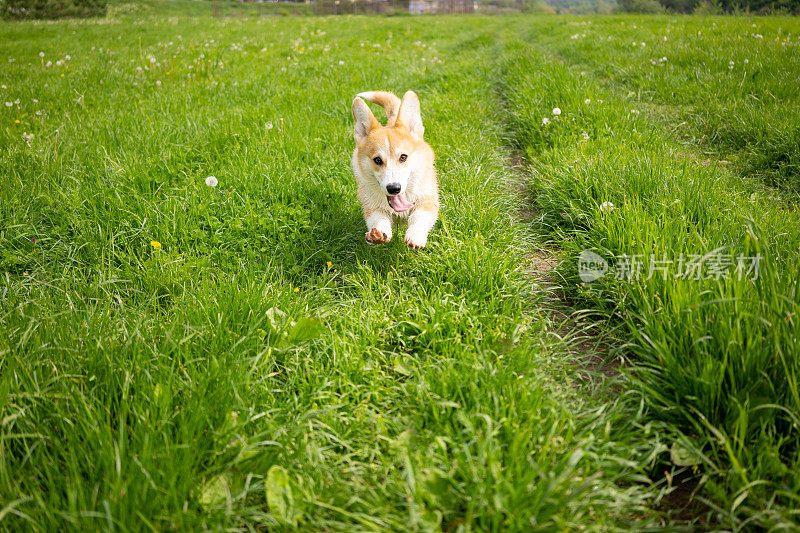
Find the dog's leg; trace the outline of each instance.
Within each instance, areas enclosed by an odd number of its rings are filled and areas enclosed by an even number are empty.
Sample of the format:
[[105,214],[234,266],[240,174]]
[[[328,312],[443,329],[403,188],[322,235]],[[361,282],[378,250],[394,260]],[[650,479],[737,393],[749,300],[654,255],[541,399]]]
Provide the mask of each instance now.
[[372,211],[364,210],[365,219],[368,230],[365,235],[366,241],[373,244],[377,244],[389,242],[392,237],[392,223],[390,215],[378,210]]
[[409,217],[408,229],[405,234],[405,242],[411,249],[418,249],[422,248],[426,245],[428,235],[438,219],[439,206],[436,202],[429,200],[425,200],[418,208],[414,210]]

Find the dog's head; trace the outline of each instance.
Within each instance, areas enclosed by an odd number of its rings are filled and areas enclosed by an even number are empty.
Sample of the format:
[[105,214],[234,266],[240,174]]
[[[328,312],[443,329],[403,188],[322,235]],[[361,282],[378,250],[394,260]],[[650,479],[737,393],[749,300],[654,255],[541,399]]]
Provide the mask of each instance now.
[[[396,212],[404,212],[412,207],[405,197],[409,182],[417,169],[426,164],[429,152],[423,140],[424,128],[422,124],[419,99],[413,91],[407,91],[401,101],[392,93],[378,92],[363,93],[353,101],[352,110],[355,121],[354,136],[357,145],[355,161],[364,177],[373,177],[386,195],[389,203]],[[384,106],[388,119],[387,126],[382,127],[361,96]]]

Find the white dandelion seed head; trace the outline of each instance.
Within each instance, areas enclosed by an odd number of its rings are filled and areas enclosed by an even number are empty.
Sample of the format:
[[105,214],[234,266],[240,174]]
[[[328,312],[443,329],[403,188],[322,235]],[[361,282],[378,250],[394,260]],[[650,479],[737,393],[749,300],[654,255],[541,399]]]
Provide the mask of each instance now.
[[591,138],[590,137],[587,132],[582,132],[582,136],[585,141],[587,141]]
[[613,203],[608,201],[604,201],[600,206],[600,210],[606,212],[607,212],[611,211],[615,209],[615,207]]
[[346,63],[342,60],[341,60],[337,63],[340,65],[344,65]]
[[205,184],[210,187],[216,187],[218,184],[218,179],[214,176],[208,176],[205,180]]
[[39,57],[43,58],[45,55],[46,54],[42,51],[39,52]]
[[549,118],[545,117],[542,120],[542,125],[545,126],[549,125],[550,123],[550,122]]
[[587,98],[587,99],[584,100],[584,104],[588,105],[589,104],[591,103],[591,100]]
[[561,109],[557,107],[552,110],[552,114],[555,116],[559,116],[561,113]]
[[5,102],[6,107],[11,107],[13,106],[13,102]]
[[65,58],[65,60],[71,60],[71,56],[70,55],[66,55]]
[[265,123],[265,129],[270,130],[274,127],[272,122],[269,122]]

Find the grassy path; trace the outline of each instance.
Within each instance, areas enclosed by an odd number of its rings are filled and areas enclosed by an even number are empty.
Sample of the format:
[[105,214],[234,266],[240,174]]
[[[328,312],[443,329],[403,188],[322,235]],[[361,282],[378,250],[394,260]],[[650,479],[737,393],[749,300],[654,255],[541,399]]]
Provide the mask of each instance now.
[[[3,73],[4,100],[21,100],[4,111],[0,140],[4,173],[0,214],[2,260],[0,482],[4,525],[10,528],[191,529],[223,526],[343,530],[472,529],[487,530],[568,529],[588,524],[604,529],[650,520],[646,506],[655,495],[643,473],[663,445],[654,429],[641,426],[639,404],[623,399],[607,403],[577,389],[569,348],[537,311],[537,295],[523,271],[530,239],[511,217],[516,208],[505,185],[508,174],[493,93],[495,35],[503,20],[436,19],[428,21],[359,19],[226,20],[182,19],[126,27],[88,23],[2,25],[2,55],[16,59]],[[437,151],[445,209],[428,250],[413,254],[399,242],[380,248],[367,247],[347,161],[352,142],[349,102],[355,92],[379,87],[402,91],[411,86],[422,95],[428,139]],[[203,184],[209,174],[220,180],[216,189]]]
[[[626,81],[602,79],[602,62],[620,51],[612,18],[596,55],[583,57],[563,45],[574,29],[591,34],[590,21],[564,18],[360,18],[215,19],[191,17],[173,5],[177,17],[0,25],[0,172],[0,526],[9,529],[177,529],[224,528],[286,530],[622,530],[678,526],[660,507],[674,476],[694,476],[721,527],[792,527],[797,497],[797,251],[800,229],[781,196],[740,175],[699,164],[656,118],[617,90]],[[399,239],[385,247],[368,247],[348,163],[353,144],[349,103],[356,92],[377,88],[420,93],[427,138],[437,154],[444,209],[427,249],[414,254]],[[722,248],[733,254],[763,254],[762,280],[604,280],[580,284],[574,259],[585,248],[611,259],[623,253],[674,257]],[[560,249],[564,297],[599,320],[618,359],[635,362],[613,381],[615,397],[590,378],[540,286],[530,280],[530,259],[547,241]],[[517,192],[508,145],[522,151],[530,166],[534,211]],[[766,167],[775,183],[791,191],[791,142],[786,166]],[[774,140],[795,126],[788,119],[764,138]]]

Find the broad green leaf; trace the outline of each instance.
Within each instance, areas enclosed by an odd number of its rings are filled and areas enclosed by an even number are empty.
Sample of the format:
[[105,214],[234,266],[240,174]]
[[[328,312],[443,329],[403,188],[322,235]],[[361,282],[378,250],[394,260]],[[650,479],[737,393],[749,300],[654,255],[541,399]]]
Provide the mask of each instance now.
[[220,474],[206,481],[203,485],[200,491],[199,502],[206,509],[216,507],[228,501],[230,497],[230,488],[229,481],[226,474]]
[[274,333],[278,333],[281,331],[288,320],[288,315],[284,312],[276,307],[271,307],[266,313],[270,326]]
[[268,506],[270,511],[280,523],[291,525],[296,525],[303,514],[296,504],[292,481],[287,471],[282,467],[277,465],[273,465],[268,472],[266,480],[266,494]]
[[301,318],[292,327],[288,340],[291,342],[297,342],[310,340],[319,337],[322,331],[322,326],[319,320],[312,318]]
[[404,366],[399,355],[394,358],[393,370],[398,373],[405,376],[409,376],[412,372]]

